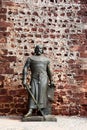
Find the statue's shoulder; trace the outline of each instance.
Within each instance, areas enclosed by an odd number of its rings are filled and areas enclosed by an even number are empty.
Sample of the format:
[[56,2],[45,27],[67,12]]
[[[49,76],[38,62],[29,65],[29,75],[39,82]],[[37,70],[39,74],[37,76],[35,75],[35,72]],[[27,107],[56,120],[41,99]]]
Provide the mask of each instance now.
[[29,56],[26,61],[26,64],[30,64],[31,60],[31,58]]
[[45,62],[50,63],[50,59],[48,57],[44,56],[43,57],[44,61],[47,61]]
[[31,55],[30,60],[36,61],[49,62],[50,62],[49,58],[48,58],[43,55],[41,56],[32,56]]
[[47,61],[49,61],[51,60],[47,57],[45,57]]
[[28,58],[31,60],[35,60],[35,56],[34,55]]

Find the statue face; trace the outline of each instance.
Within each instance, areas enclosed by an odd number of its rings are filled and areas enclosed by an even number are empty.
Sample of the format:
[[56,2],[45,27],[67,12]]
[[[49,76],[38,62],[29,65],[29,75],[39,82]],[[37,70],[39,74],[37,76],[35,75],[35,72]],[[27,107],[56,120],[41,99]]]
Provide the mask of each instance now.
[[41,55],[43,52],[43,47],[39,45],[38,44],[35,48],[35,51],[36,55]]

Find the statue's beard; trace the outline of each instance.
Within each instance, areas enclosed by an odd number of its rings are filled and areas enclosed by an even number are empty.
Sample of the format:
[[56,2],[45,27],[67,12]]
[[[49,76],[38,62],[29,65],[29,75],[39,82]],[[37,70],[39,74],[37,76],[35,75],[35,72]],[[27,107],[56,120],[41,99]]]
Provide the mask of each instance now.
[[36,53],[36,55],[41,55],[43,53],[39,51],[39,52]]

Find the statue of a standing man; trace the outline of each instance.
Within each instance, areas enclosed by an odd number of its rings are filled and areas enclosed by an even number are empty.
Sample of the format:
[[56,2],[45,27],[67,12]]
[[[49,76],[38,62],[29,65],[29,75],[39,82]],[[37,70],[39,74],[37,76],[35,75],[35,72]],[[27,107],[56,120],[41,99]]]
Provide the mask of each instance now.
[[[49,59],[44,56],[43,55],[43,47],[41,45],[37,45],[35,48],[35,52],[33,56],[28,58],[24,66],[23,71],[23,84],[25,88],[27,83],[26,79],[27,77],[27,72],[29,68],[31,72],[31,82],[30,80],[31,91],[35,98],[41,110],[41,111],[45,112],[43,110],[47,107],[48,101],[48,84],[51,83],[49,84],[53,85],[53,82],[51,73],[49,65],[50,64]],[[34,109],[37,109],[37,106],[34,101],[32,97],[30,97],[29,102],[29,110],[27,114],[26,113],[25,117],[31,116],[32,114]]]

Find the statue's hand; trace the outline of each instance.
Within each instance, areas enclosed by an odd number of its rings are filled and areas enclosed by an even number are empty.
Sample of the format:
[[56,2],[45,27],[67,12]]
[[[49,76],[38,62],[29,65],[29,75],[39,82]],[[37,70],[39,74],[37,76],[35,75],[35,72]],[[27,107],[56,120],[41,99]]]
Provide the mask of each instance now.
[[26,88],[26,81],[24,79],[22,83],[25,88]]

